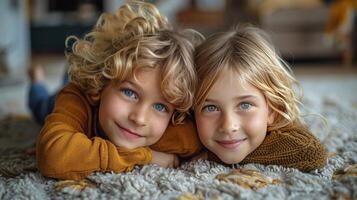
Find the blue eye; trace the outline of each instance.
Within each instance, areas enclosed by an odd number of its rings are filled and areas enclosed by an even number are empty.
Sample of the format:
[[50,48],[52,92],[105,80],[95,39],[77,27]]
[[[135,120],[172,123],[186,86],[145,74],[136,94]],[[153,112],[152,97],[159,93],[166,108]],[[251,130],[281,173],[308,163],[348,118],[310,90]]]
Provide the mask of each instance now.
[[208,106],[204,106],[202,110],[205,112],[211,112],[218,111],[218,108],[216,106],[212,105],[206,105]]
[[134,100],[138,99],[137,95],[136,94],[133,90],[129,89],[121,89],[120,91],[126,96],[131,99],[136,99]]
[[167,109],[165,105],[158,103],[153,105],[154,109],[156,109],[158,111],[163,112],[167,112]]
[[252,104],[247,102],[243,102],[239,104],[240,109],[245,110],[247,110],[251,108]]

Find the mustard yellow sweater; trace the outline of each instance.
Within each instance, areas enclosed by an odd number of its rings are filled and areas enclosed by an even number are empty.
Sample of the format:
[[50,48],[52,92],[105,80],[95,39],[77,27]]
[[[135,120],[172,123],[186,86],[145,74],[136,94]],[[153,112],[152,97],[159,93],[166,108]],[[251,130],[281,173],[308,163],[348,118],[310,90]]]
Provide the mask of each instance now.
[[155,144],[149,147],[143,147],[130,150],[115,146],[113,143],[98,136],[96,122],[98,103],[94,103],[88,98],[73,84],[68,84],[58,95],[53,113],[48,116],[42,129],[38,137],[36,145],[36,153],[38,169],[44,176],[61,179],[80,179],[95,171],[107,171],[122,172],[132,170],[135,165],[141,165],[149,163],[152,159],[152,153],[151,149],[163,152],[176,154],[181,157],[188,157],[193,155],[200,151],[201,147],[194,125],[190,122],[176,126],[169,125],[161,139]]
[[[265,165],[281,165],[287,167],[295,168],[307,172],[316,169],[320,169],[326,164],[327,156],[326,150],[316,137],[305,127],[301,125],[293,125],[293,126],[274,131],[269,132],[261,145],[240,162],[240,164],[257,163]],[[206,150],[198,157],[222,163],[217,156],[207,150]]]

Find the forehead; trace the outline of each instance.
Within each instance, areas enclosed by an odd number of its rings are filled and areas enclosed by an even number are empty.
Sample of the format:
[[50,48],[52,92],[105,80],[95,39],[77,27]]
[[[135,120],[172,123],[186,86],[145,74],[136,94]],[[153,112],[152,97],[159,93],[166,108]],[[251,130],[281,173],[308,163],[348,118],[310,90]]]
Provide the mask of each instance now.
[[132,86],[133,86],[137,93],[138,93],[143,97],[150,99],[160,100],[161,101],[165,100],[161,87],[161,73],[160,68],[140,68],[136,70],[135,71],[135,72],[125,80],[120,83],[120,84],[124,83],[128,83]]
[[218,76],[216,81],[213,84],[211,88],[208,93],[207,98],[213,99],[222,98],[227,98],[231,96],[251,95],[256,96],[263,97],[263,95],[256,87],[251,84],[245,79],[236,71],[229,69],[225,70],[223,70]]
[[135,79],[137,82],[148,81],[152,80],[151,81],[155,80],[155,82],[160,82],[161,78],[160,77],[160,72],[161,72],[159,68],[157,67],[143,67],[141,68],[137,68],[135,69],[133,74],[128,78],[131,79]]
[[125,75],[127,76],[122,80],[118,79],[114,79],[113,82],[117,87],[124,83],[129,83],[133,86],[134,86],[138,89],[145,91],[153,91],[161,93],[161,72],[159,68],[141,67],[143,68],[139,68],[135,69],[133,73]]

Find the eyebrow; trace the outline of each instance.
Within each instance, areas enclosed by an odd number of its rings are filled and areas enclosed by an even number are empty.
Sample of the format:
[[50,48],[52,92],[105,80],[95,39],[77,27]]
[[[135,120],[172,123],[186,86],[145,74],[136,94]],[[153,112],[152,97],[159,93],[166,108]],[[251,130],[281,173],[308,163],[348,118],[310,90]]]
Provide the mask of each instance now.
[[127,83],[132,86],[136,89],[142,91],[143,90],[139,85],[134,82],[128,80],[124,80],[126,81],[123,81],[123,83]]
[[[258,98],[254,95],[243,95],[236,97],[233,99],[238,100],[253,99],[257,99]],[[216,102],[217,100],[209,98],[208,98],[204,101],[207,102]]]

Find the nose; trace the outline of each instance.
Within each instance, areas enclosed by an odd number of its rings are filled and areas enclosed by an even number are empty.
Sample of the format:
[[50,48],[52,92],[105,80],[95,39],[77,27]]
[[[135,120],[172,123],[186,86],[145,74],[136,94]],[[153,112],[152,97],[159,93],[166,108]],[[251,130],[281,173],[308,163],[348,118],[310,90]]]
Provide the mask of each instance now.
[[232,113],[223,113],[222,120],[221,118],[221,123],[219,128],[219,132],[228,134],[232,134],[238,132],[240,125],[239,118]]
[[135,106],[135,108],[130,112],[129,117],[128,115],[130,121],[131,121],[138,126],[145,126],[146,124],[146,120],[147,108],[144,106],[143,105],[141,106],[137,105],[139,106]]

